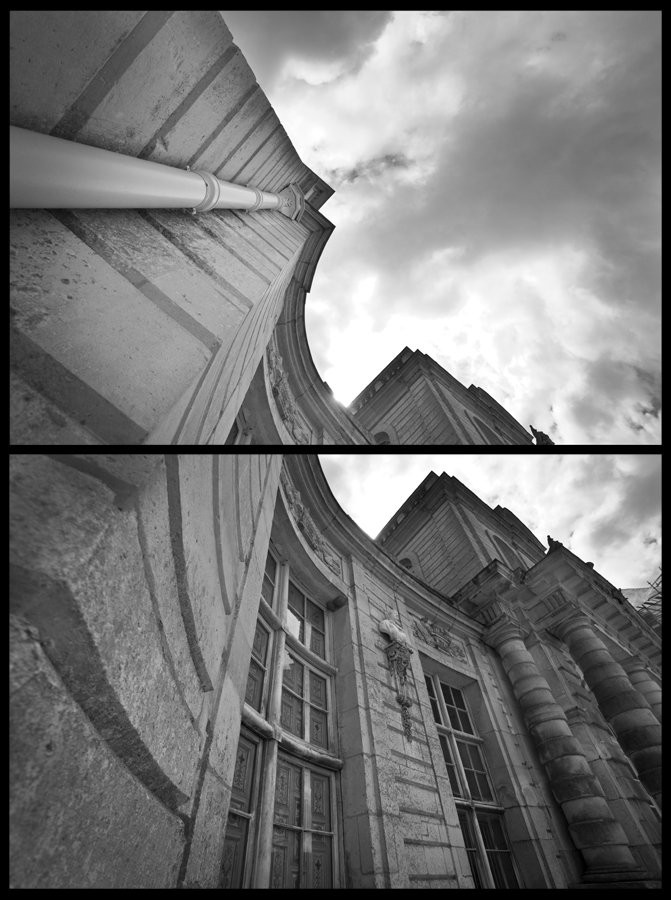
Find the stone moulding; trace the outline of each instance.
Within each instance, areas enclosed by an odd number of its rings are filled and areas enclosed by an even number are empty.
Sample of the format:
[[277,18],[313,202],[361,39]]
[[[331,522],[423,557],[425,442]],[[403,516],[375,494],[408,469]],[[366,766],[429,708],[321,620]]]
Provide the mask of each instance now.
[[463,650],[452,638],[446,629],[425,617],[421,617],[413,621],[413,632],[420,641],[464,662],[468,662],[466,656]]
[[288,505],[298,527],[315,553],[336,575],[341,576],[341,561],[326,543],[302,500],[300,492],[295,489],[284,469],[282,469],[280,477]]
[[412,735],[411,720],[409,710],[413,703],[412,699],[408,696],[407,675],[413,652],[403,631],[397,616],[383,620],[378,627],[380,633],[385,634],[390,638],[390,642],[385,651],[391,671],[396,680],[397,692],[397,701],[400,705],[403,731],[408,740],[412,742]]
[[288,384],[287,376],[284,371],[282,357],[273,347],[269,346],[267,356],[269,378],[271,390],[281,417],[294,440],[298,444],[309,444],[310,440],[300,421],[298,409]]

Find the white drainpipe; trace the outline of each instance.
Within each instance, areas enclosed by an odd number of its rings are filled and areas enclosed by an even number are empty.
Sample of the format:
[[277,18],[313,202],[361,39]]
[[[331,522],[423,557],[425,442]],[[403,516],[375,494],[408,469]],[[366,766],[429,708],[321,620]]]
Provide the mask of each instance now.
[[299,220],[305,208],[303,192],[295,183],[276,193],[222,181],[206,171],[181,169],[10,126],[10,208],[48,209],[53,208],[187,208],[199,213],[215,209],[239,209],[251,212],[261,209],[275,209],[292,219]]

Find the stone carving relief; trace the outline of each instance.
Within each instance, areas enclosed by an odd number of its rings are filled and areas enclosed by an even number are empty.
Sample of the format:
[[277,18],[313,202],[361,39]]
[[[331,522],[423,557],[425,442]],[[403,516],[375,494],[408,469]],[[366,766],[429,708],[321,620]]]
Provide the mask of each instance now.
[[537,431],[533,426],[529,426],[531,431],[536,440],[536,443],[538,446],[543,445],[550,445],[554,446],[554,442],[550,438],[550,437],[541,431]]
[[269,377],[271,389],[281,416],[288,430],[297,444],[309,444],[309,437],[301,424],[297,407],[289,387],[287,376],[283,369],[282,356],[270,345],[267,355]]
[[410,665],[411,657],[414,651],[409,645],[409,641],[402,629],[398,613],[395,614],[379,623],[378,629],[380,633],[385,634],[389,637],[390,643],[385,649],[391,671],[396,680],[397,692],[397,701],[401,707],[402,724],[404,733],[408,740],[412,742],[412,733],[409,709],[414,701],[408,696],[407,679],[407,672]]
[[336,575],[341,576],[341,565],[340,560],[327,544],[319,531],[301,498],[300,492],[295,489],[284,469],[281,470],[281,481],[289,507],[297,525],[316,554]]
[[421,617],[413,621],[413,631],[416,637],[424,643],[437,649],[464,662],[468,662],[464,651],[460,645],[452,639],[447,630],[441,626],[432,622],[427,617]]
[[547,540],[549,549],[548,549],[547,553],[549,553],[563,547],[562,543],[553,539],[547,534]]

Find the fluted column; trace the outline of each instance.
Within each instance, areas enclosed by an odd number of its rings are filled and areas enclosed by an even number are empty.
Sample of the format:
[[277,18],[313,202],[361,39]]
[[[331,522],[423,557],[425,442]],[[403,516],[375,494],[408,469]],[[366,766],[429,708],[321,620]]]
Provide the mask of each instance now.
[[649,703],[653,713],[660,723],[662,722],[662,690],[658,683],[653,679],[644,663],[637,659],[633,659],[623,663],[623,667],[630,681],[636,689]]
[[595,633],[590,619],[585,615],[579,613],[553,627],[553,632],[566,643],[573,658],[581,670],[586,681],[597,701],[600,711],[614,731],[622,749],[632,761],[643,784],[661,808],[661,727],[645,697],[633,686],[622,666],[614,660],[606,646]]
[[500,618],[485,633],[485,640],[498,651],[522,711],[526,725],[535,743],[540,760],[548,776],[553,793],[565,816],[573,842],[582,855],[587,867],[583,877],[584,882],[607,882],[643,880],[646,874],[637,867],[622,826],[614,818],[599,782],[591,770],[580,743],[573,735],[562,708],[556,703],[545,679],[538,670],[532,656],[526,648],[519,626],[506,618]]

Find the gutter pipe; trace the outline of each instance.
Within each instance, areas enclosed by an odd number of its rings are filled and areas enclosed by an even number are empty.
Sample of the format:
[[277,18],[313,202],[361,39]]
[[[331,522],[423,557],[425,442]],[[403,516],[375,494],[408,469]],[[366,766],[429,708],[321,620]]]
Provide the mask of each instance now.
[[140,208],[186,208],[195,213],[218,209],[239,209],[251,212],[263,209],[275,209],[292,219],[299,221],[305,209],[305,199],[300,187],[293,183],[277,193],[223,181],[203,170],[185,170],[16,127],[10,125],[10,208],[48,209],[53,208]]

